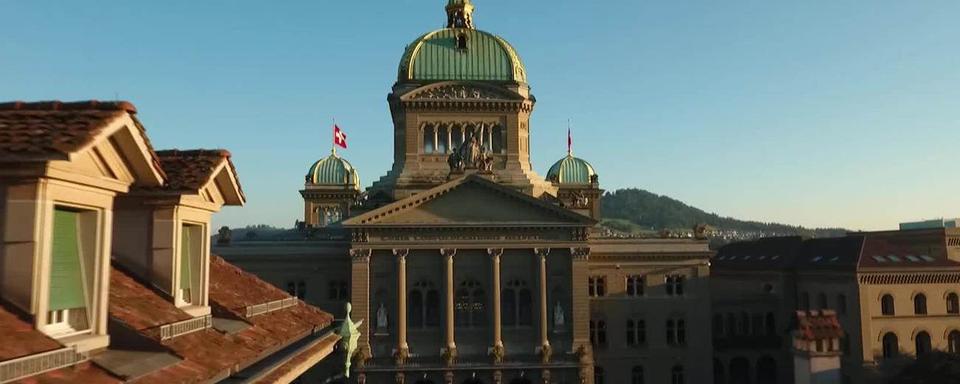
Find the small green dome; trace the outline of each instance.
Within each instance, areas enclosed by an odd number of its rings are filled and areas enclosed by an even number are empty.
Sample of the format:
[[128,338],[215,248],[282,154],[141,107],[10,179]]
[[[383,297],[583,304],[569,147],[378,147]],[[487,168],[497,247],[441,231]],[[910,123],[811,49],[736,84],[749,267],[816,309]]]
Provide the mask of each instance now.
[[323,159],[316,161],[310,168],[306,176],[306,180],[307,184],[337,186],[344,186],[356,190],[360,190],[360,185],[358,173],[354,167],[345,159],[341,157],[334,151],[331,155]]
[[597,175],[593,167],[586,161],[568,154],[568,155],[554,164],[549,170],[547,174],[547,180],[557,183],[564,184],[591,184]]

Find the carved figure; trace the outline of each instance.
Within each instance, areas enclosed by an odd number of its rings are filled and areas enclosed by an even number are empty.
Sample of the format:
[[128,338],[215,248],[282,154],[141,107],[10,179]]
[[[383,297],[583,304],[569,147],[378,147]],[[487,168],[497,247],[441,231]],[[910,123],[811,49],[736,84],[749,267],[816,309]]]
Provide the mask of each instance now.
[[565,316],[563,308],[560,302],[557,300],[554,310],[554,328],[563,328],[565,325]]
[[[355,323],[350,316],[352,307],[349,301],[346,305],[346,315],[338,333],[341,338],[341,346],[345,353],[345,369],[344,374],[348,379],[350,375],[350,368],[352,359],[358,348],[358,342],[360,335],[359,329],[364,320],[362,319]],[[359,361],[362,363],[365,357],[361,356]]]
[[460,155],[460,148],[454,148],[451,153],[448,157],[447,161],[451,171],[463,171],[464,167],[462,159]]
[[388,328],[388,323],[387,312],[385,306],[383,302],[381,302],[377,311],[377,329],[383,330]]

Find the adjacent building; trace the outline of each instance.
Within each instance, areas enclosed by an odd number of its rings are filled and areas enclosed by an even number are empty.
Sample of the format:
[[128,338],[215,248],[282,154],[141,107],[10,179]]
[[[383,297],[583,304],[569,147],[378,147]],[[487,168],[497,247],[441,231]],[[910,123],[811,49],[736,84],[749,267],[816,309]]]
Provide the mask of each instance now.
[[185,383],[236,380],[290,382],[329,354],[339,338],[328,330],[332,317],[210,254],[211,216],[225,205],[241,205],[246,201],[227,150],[155,151],[130,102],[79,102],[0,103],[0,351],[0,382],[23,380],[39,383],[81,382],[86,383]]
[[712,286],[715,383],[790,383],[794,368],[789,333],[792,313],[797,310],[833,310],[845,333],[840,340],[841,383],[876,383],[884,365],[900,359],[918,356],[935,349],[955,352],[960,351],[960,310],[957,284],[960,279],[960,230],[953,228],[851,233],[841,238],[805,239],[797,237],[771,238],[732,244],[721,249],[712,261]]

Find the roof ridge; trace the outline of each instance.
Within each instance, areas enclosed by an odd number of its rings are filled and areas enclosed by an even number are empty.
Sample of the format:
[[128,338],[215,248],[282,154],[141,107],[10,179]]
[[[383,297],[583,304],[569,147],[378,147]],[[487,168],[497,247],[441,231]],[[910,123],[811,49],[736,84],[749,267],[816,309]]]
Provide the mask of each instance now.
[[120,100],[112,101],[88,100],[64,102],[59,100],[37,101],[28,102],[20,100],[0,103],[0,111],[82,111],[86,110],[101,111],[122,111],[133,114],[137,113],[137,109],[132,102]]

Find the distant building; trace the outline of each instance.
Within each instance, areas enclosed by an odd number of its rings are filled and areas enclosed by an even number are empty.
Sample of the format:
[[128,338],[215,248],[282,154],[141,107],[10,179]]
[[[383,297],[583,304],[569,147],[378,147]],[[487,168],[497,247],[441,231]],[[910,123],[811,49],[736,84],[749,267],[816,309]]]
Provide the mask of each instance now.
[[794,369],[789,332],[796,310],[833,310],[846,334],[840,341],[842,383],[875,383],[881,367],[891,360],[923,354],[933,349],[960,352],[960,305],[958,301],[960,277],[960,229],[941,228],[920,230],[854,233],[838,238],[803,239],[798,237],[770,238],[731,244],[720,249],[712,261],[711,291],[713,303],[714,365],[716,382],[737,383],[752,379],[759,383],[791,383]]
[[0,103],[0,352],[0,382],[24,379],[34,382],[112,383],[135,380],[139,383],[179,383],[214,382],[230,378],[289,382],[330,354],[339,337],[328,331],[332,317],[210,254],[211,216],[225,205],[241,205],[246,201],[227,150],[155,151],[129,102],[82,102]]
[[928,229],[941,228],[957,228],[959,226],[960,219],[933,219],[914,222],[908,222],[900,223],[899,228],[902,230]]

